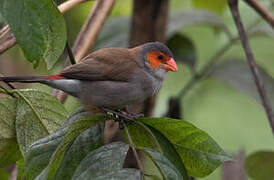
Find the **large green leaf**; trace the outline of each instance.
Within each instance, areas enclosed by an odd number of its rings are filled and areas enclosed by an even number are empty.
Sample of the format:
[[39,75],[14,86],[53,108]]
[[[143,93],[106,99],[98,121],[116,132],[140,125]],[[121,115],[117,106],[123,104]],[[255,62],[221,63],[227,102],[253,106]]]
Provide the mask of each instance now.
[[0,98],[0,168],[4,166],[17,161],[21,156],[21,155],[18,144],[16,140],[15,122],[16,116],[16,99],[12,98]]
[[[121,170],[122,170],[125,158],[129,149],[129,145],[126,144],[121,142],[115,142],[101,147],[100,148],[93,151],[83,159],[83,160],[77,168],[72,178],[73,179],[77,180],[92,179],[106,179],[106,177],[110,177],[111,175],[116,173]],[[134,179],[139,179],[140,175],[136,176],[134,176]],[[123,170],[126,171],[130,171],[128,170]]]
[[[180,171],[184,178],[184,179],[188,179],[188,176],[185,168],[179,155],[176,150],[173,146],[160,132],[155,129],[140,122],[136,121],[135,123],[129,123],[127,127],[128,127],[129,133],[135,146],[141,148],[151,148],[161,153],[172,163],[173,163],[176,168]],[[127,139],[127,137],[124,131],[122,131],[123,133],[124,138]]]
[[194,6],[201,9],[206,9],[214,12],[220,14],[222,14],[227,6],[227,0],[205,0],[207,1],[203,0],[192,0],[192,2],[193,6]]
[[29,61],[33,63],[35,67],[38,65],[41,59],[45,60],[48,68],[52,68],[62,53],[64,49],[66,41],[66,28],[64,18],[57,8],[53,0],[19,0],[0,0],[0,11],[4,18],[10,26],[12,31],[16,38],[17,43],[19,44],[23,51],[25,56]]
[[[84,115],[78,120],[71,124],[61,143],[60,143],[52,156],[50,161],[48,170],[47,179],[53,179],[56,175],[57,172],[60,167],[63,160],[65,160],[65,163],[73,162],[73,161],[77,162],[80,161],[75,159],[75,160],[68,158],[64,159],[64,155],[70,156],[71,151],[66,154],[66,153],[68,149],[73,143],[78,136],[83,132],[92,126],[100,122],[102,122],[109,119],[109,117],[105,115],[101,114],[93,115],[87,113]],[[101,131],[97,132],[96,133],[96,139],[97,140],[93,141],[92,146],[90,150],[94,149],[101,145],[101,137],[97,135],[101,135]],[[65,165],[67,164],[63,165],[63,172],[60,172],[59,176],[62,177],[70,167],[69,167]],[[80,155],[79,154],[77,158],[83,159],[81,158],[84,158]],[[70,168],[75,170],[76,166],[73,166]],[[79,152],[82,149],[78,147]],[[69,174],[68,177],[71,175],[73,174]],[[78,148],[76,146],[76,148],[74,150]]]
[[62,124],[66,121],[67,113],[65,109],[61,103],[57,99],[57,98],[47,93],[36,90],[25,89],[27,90],[16,90],[12,92],[18,95],[16,111],[16,123],[15,121],[16,128],[17,140],[19,144],[20,149],[24,157],[30,148],[30,145],[35,141],[50,134],[62,126]]
[[[149,127],[148,127],[144,124],[137,122],[133,123],[130,123],[127,125],[130,136],[136,147],[139,147],[144,148],[144,147],[153,149],[159,151],[157,152],[162,152],[162,150],[155,136],[152,132]],[[125,132],[123,129],[122,134],[127,142],[129,142],[128,139],[127,135]]]
[[260,151],[252,154],[246,159],[245,166],[247,172],[249,176],[253,178],[255,180],[273,180],[274,178],[274,170],[273,172],[274,166],[274,152],[272,151]]
[[157,130],[152,127],[149,127],[155,136],[158,142],[159,143],[162,150],[164,156],[179,170],[183,177],[183,179],[189,179],[187,171],[180,157],[180,156],[173,145],[172,144],[166,137]]
[[[246,61],[236,60],[229,60],[231,61],[226,61],[216,66],[212,71],[210,75],[211,76],[218,79],[223,81],[229,84],[236,89],[246,94],[247,94],[253,98],[259,103],[261,103],[261,100],[257,91],[256,84],[255,84],[253,76],[248,65]],[[273,109],[274,107],[274,80],[264,69],[259,66],[258,67],[260,76],[263,82],[272,107]]]
[[203,177],[210,174],[213,171],[223,162],[226,161],[231,160],[231,157],[222,150],[219,146],[208,134],[186,121],[167,118],[143,118],[138,120],[154,128],[162,133],[173,145],[180,156],[189,174],[190,175],[196,177]]
[[160,153],[147,148],[144,148],[143,150],[152,160],[156,166],[157,166],[161,173],[164,179],[169,180],[181,180],[185,179],[183,177],[177,168],[164,156]]
[[[77,112],[72,115],[64,126],[48,136],[33,143],[30,150],[27,154],[26,159],[26,168],[27,174],[28,179],[34,179],[40,172],[39,178],[45,179],[47,174],[48,170],[47,166],[53,153],[64,138],[65,134],[68,133],[68,130],[71,125],[78,121],[82,121],[89,117],[91,123],[93,120],[92,115],[86,112]],[[91,127],[84,131],[79,135],[68,149],[64,156],[62,163],[54,179],[70,179],[74,172],[76,168],[83,158],[91,151],[101,145],[102,136],[103,128],[100,123]],[[41,173],[42,169],[44,171]]]

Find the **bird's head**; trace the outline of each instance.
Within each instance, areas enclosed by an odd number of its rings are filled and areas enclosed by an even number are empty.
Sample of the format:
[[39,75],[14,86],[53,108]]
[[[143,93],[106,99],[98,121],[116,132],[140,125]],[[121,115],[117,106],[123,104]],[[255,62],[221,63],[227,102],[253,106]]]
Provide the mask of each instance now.
[[177,65],[173,57],[173,54],[165,44],[158,42],[149,42],[151,43],[146,43],[141,46],[140,45],[141,49],[140,54],[142,63],[145,68],[154,75],[160,77],[158,78],[163,78],[167,71],[177,71],[178,69]]

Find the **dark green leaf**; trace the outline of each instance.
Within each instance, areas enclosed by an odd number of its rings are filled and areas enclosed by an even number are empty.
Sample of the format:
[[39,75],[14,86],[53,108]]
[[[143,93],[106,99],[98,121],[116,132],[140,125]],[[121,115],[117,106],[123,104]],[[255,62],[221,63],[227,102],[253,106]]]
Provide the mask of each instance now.
[[[130,123],[127,125],[130,136],[136,147],[144,147],[153,149],[159,151],[157,152],[162,152],[162,150],[156,138],[150,129],[145,125],[139,122],[134,122],[136,123]],[[124,137],[124,139],[128,140],[128,138],[124,130],[123,129],[122,134]]]
[[16,140],[15,122],[16,116],[16,99],[12,98],[0,98],[0,168],[12,163],[16,162],[21,156],[21,155],[18,144]]
[[17,172],[17,179],[20,180],[24,179],[25,175],[25,163],[23,158],[21,159],[20,160],[16,162]]
[[[92,115],[88,113],[87,113],[78,120],[72,123],[69,128],[62,141],[58,146],[51,158],[50,162],[49,163],[49,167],[47,177],[48,180],[53,179],[56,175],[57,172],[60,167],[63,160],[64,156],[68,149],[72,144],[77,137],[83,132],[92,126],[100,122],[102,122],[109,119],[109,117],[105,115],[100,114]],[[101,145],[99,135],[98,137],[98,133],[96,137],[98,141],[94,141],[92,145],[94,146],[90,149],[94,149],[100,145]],[[68,159],[64,159],[68,162],[73,161],[72,159],[66,158]],[[65,166],[64,164],[63,169],[65,171],[68,167],[64,167]],[[67,172],[62,172],[61,171],[61,175]],[[79,158],[82,158],[80,154]],[[72,167],[73,170],[76,167]],[[69,151],[67,155],[69,156]],[[78,161],[77,159],[76,162]]]
[[193,6],[197,7],[197,8],[209,10],[219,14],[222,14],[227,6],[227,0],[205,0],[207,1],[203,0],[192,0],[192,2]]
[[208,134],[186,121],[167,118],[143,118],[138,120],[156,129],[162,133],[173,145],[180,156],[190,176],[199,177],[203,177],[209,174],[217,168],[222,162],[226,161],[231,160],[231,157],[222,150],[219,146]]
[[182,62],[189,65],[190,67],[194,68],[197,59],[196,54],[196,50],[194,45],[192,41],[187,37],[179,33],[176,33],[178,34],[174,34],[167,42],[167,45],[170,49],[174,55],[175,58],[177,62]]
[[249,176],[253,178],[255,180],[273,180],[274,178],[274,152],[272,151],[260,151],[252,154],[246,159],[245,166],[247,172]]
[[[232,60],[230,61],[226,61],[216,66],[212,71],[210,75],[211,76],[226,82],[236,89],[244,93],[249,95],[253,98],[259,103],[261,103],[261,101],[254,81],[253,76],[248,65],[245,61],[236,60]],[[264,84],[266,92],[267,92],[272,108],[274,108],[274,79],[265,71],[259,65],[258,67],[260,75],[260,76]]]
[[155,136],[160,145],[164,156],[179,170],[183,177],[183,179],[187,180],[189,179],[186,168],[185,167],[180,157],[180,156],[173,145],[172,144],[166,137],[157,130],[151,127],[150,128],[151,130]]
[[10,178],[9,179],[10,175],[10,174],[4,170],[2,169],[0,169],[0,179],[3,180],[9,180]]
[[161,173],[164,178],[164,179],[169,180],[183,180],[183,177],[177,168],[164,156],[160,153],[159,153],[147,148],[144,148],[143,150],[152,160],[159,169]]
[[105,175],[99,176],[101,177],[94,178],[94,180],[111,180],[109,179],[114,180],[141,180],[141,175],[139,170],[131,168],[123,168],[125,169],[121,169],[114,172],[109,173]]
[[72,179],[76,180],[93,179],[104,179],[104,177],[109,176],[114,173],[122,169],[129,147],[127,144],[120,142],[113,142],[115,143],[108,144],[97,149],[93,151],[83,159],[83,160],[77,168],[72,178]]
[[66,28],[64,18],[57,8],[53,0],[19,0],[0,0],[0,11],[4,18],[10,26],[12,31],[16,38],[17,43],[19,44],[23,51],[25,56],[29,61],[33,63],[35,67],[38,65],[41,59],[45,60],[48,68],[52,68],[62,53],[64,49],[66,41]]
[[36,90],[15,90],[14,93],[18,95],[16,113],[16,120],[15,124],[16,126],[17,140],[19,144],[20,149],[24,157],[29,149],[31,144],[35,141],[41,138],[46,136],[62,126],[62,124],[66,121],[67,113],[65,109],[61,103],[57,99],[57,98],[47,93]]
[[[28,179],[34,179],[40,172],[39,178],[36,179],[46,179],[46,175],[48,171],[48,168],[46,168],[50,160],[50,158],[58,146],[64,138],[65,134],[68,132],[70,125],[88,116],[93,120],[91,115],[86,112],[76,112],[69,118],[67,122],[64,126],[48,136],[33,143],[29,152],[26,157],[26,168]],[[56,179],[70,179],[74,172],[77,166],[84,157],[91,151],[96,148],[101,144],[102,134],[103,130],[101,124],[96,124],[83,132],[81,135],[77,137],[71,146],[70,146],[65,155],[61,165],[56,175]],[[42,169],[44,171],[41,173]]]

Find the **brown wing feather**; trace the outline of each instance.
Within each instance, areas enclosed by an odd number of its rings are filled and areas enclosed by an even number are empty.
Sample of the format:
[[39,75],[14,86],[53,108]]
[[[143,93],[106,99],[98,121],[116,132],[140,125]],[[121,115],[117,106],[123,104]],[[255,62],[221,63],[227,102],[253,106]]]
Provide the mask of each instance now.
[[79,63],[70,66],[64,69],[60,74],[62,76],[69,79],[91,80],[92,81],[108,80],[123,81],[129,81],[132,77],[136,69],[139,68],[134,56],[129,50],[120,48],[110,48],[96,51],[83,59]]

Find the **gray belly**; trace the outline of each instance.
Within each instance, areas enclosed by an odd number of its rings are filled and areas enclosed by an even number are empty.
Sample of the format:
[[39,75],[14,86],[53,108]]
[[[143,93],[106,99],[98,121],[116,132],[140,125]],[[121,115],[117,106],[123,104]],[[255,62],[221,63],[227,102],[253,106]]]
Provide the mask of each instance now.
[[122,108],[126,106],[126,105],[133,104],[141,102],[153,94],[153,88],[145,87],[141,83],[135,82],[137,83],[133,83],[114,81],[96,81],[92,82],[86,82],[82,83],[82,88],[81,86],[82,91],[80,96],[80,100],[83,104],[88,105],[93,105],[101,107],[115,108]]

